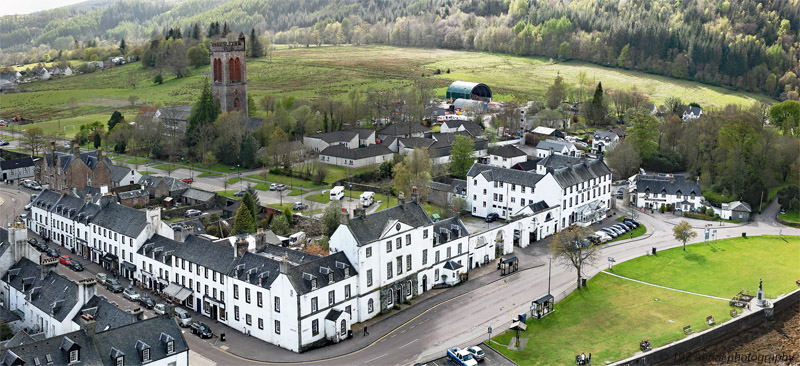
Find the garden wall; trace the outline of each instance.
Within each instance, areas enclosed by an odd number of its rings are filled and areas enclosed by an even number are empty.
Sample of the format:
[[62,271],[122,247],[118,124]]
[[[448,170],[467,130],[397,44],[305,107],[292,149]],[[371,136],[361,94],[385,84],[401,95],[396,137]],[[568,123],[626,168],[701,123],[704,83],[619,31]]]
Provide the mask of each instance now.
[[[627,366],[653,365],[658,363],[671,364],[688,364],[697,363],[702,361],[694,358],[697,354],[695,350],[713,345],[746,331],[766,321],[765,310],[761,308],[753,313],[742,315],[735,319],[718,325],[708,330],[686,338],[669,345],[658,348],[646,353],[638,355],[616,363],[614,365]],[[773,301],[775,315],[800,302],[800,288],[780,299]],[[723,322],[722,318],[716,321]]]

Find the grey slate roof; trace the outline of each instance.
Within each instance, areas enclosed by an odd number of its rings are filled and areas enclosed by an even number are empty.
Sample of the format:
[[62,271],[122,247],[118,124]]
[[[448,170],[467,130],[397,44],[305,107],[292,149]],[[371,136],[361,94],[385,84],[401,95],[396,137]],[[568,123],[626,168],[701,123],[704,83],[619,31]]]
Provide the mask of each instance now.
[[307,137],[319,139],[328,143],[343,142],[348,142],[352,140],[356,136],[361,135],[356,131],[331,131],[333,132],[320,133],[307,136]]
[[[184,259],[196,264],[213,270],[222,273],[228,273],[233,267],[237,259],[234,255],[234,248],[223,239],[216,242],[197,236],[191,235],[182,243],[159,235],[155,235],[143,244],[138,253],[164,263],[171,261],[170,257],[163,254],[170,252],[173,256]],[[152,253],[156,253],[155,257]]]
[[366,139],[368,138],[376,132],[375,130],[362,128],[356,128],[349,131],[357,132],[359,136],[359,139]]
[[452,270],[457,270],[463,267],[462,265],[452,260],[448,260],[445,264],[444,267],[445,269]]
[[311,282],[309,277],[303,275],[304,273],[312,275],[317,279],[317,289],[322,288],[330,284],[328,277],[328,270],[332,273],[334,282],[338,282],[346,278],[344,272],[344,268],[348,268],[348,277],[356,276],[357,274],[344,252],[338,252],[333,254],[300,264],[289,268],[287,272],[287,276],[298,295],[306,294],[312,291]]
[[[78,285],[64,277],[56,273],[51,271],[42,279],[40,266],[25,257],[13,265],[9,271],[19,269],[18,274],[13,276],[10,281],[10,285],[21,292],[23,289],[23,282],[27,279],[33,278],[32,282],[26,282],[24,293],[28,296],[30,303],[45,313],[50,314],[59,321],[63,321],[78,302]],[[57,303],[58,301],[62,301],[54,312],[52,312],[52,305]],[[36,293],[31,298],[30,294],[33,288],[37,288]],[[4,277],[3,281],[8,281],[8,277]]]
[[167,340],[173,340],[174,351],[171,355],[187,352],[189,348],[177,323],[166,315],[162,315],[97,334],[96,339],[97,352],[104,365],[116,365],[110,356],[113,348],[125,354],[125,364],[142,364],[140,349],[147,345],[150,349],[150,360],[156,362],[167,357]]
[[18,315],[10,310],[4,306],[0,305],[0,319],[6,323],[7,324],[21,319]]
[[215,197],[215,193],[197,189],[193,188],[189,188],[186,192],[183,193],[182,197],[196,200],[205,202],[209,201]]
[[342,311],[335,309],[331,309],[328,313],[325,318],[327,320],[334,321],[338,320],[342,313]]
[[[40,340],[33,337],[23,330],[19,330],[12,338],[4,342],[0,342],[0,350],[2,350],[15,347]],[[16,316],[18,321],[19,319],[16,313],[10,312]],[[41,332],[37,334],[42,334]]]
[[427,148],[434,144],[436,141],[430,138],[418,137],[410,137],[406,138],[399,138],[399,142],[403,144],[407,148]]
[[420,124],[410,123],[395,123],[384,128],[378,131],[377,134],[380,135],[397,136],[397,137],[409,135],[409,127],[411,134],[423,133],[429,131],[428,128]]
[[438,245],[455,240],[462,237],[469,235],[469,231],[460,219],[454,216],[434,223],[433,226],[433,235],[438,238],[435,245]]
[[[287,248],[280,245],[280,240],[273,234],[271,235],[275,237],[272,243],[268,244],[257,254],[277,260],[282,257],[285,256],[289,262],[296,265],[320,258],[320,256],[315,255]],[[268,237],[267,241],[269,243],[270,239]],[[277,243],[273,242],[277,239]]]
[[513,145],[505,145],[493,151],[490,155],[494,155],[507,158],[511,158],[523,156],[526,156],[527,154],[515,146]]
[[745,202],[741,201],[734,201],[727,204],[723,202],[722,207],[723,209],[727,209],[732,211],[751,212],[752,212],[752,210],[749,204]]
[[386,225],[396,220],[407,225],[414,227],[418,227],[431,225],[432,222],[421,206],[416,202],[411,202],[396,206],[367,215],[363,218],[358,216],[349,220],[349,228],[358,242],[360,246],[371,243],[379,239]]
[[110,174],[111,172],[110,180],[113,182],[121,182],[132,170],[129,168],[121,166],[112,165],[108,168],[110,168]]
[[177,191],[182,189],[187,190],[190,188],[190,185],[178,179],[170,177],[156,176],[146,175],[142,175],[141,179],[136,183],[145,185],[147,187],[152,187],[158,185],[162,180],[166,182],[169,190],[171,192]]
[[569,151],[575,148],[570,142],[553,140],[545,140],[539,142],[536,147],[538,149],[547,150],[552,148],[556,151],[562,151],[566,147]]
[[117,193],[118,197],[122,200],[131,199],[139,197],[149,197],[149,192],[145,189],[135,189],[137,190],[126,191]]
[[[64,350],[78,349],[79,353],[80,361],[69,365],[102,365],[103,363],[97,352],[94,341],[81,330],[79,330],[61,335],[32,342],[26,342],[21,345],[8,349],[2,352],[2,364],[5,365],[65,365],[69,364],[69,352]],[[49,355],[51,362],[48,362]]]
[[674,179],[670,182],[670,177],[666,175],[640,174],[637,180],[636,189],[639,193],[656,193],[660,194],[664,192],[670,195],[675,195],[679,190],[684,195],[690,195],[693,193],[696,195],[701,195],[701,189],[700,184],[694,181],[687,181],[685,175],[674,175]]
[[123,326],[136,322],[137,320],[133,315],[115,306],[99,296],[93,296],[81,309],[73,318],[73,322],[77,324],[81,324],[81,316],[84,314],[89,314],[94,318],[96,331],[98,333]]
[[550,169],[555,169],[563,167],[568,167],[589,160],[588,158],[570,156],[558,154],[552,154],[538,161],[536,164],[544,167]]
[[[62,170],[66,170],[73,161],[75,161],[75,156],[73,153],[57,152],[44,154],[45,164],[52,167],[58,162],[60,162]],[[92,151],[90,152],[81,152],[79,155],[81,160],[92,170],[94,170],[99,161],[97,157],[97,151]],[[114,165],[109,158],[104,156],[102,159],[107,165]]]
[[452,183],[453,191],[453,192],[457,194],[461,194],[461,191],[466,192],[466,187],[467,183],[466,180],[458,179],[453,179]]
[[470,177],[475,177],[481,174],[483,174],[487,181],[496,181],[524,186],[532,187],[545,176],[533,172],[529,172],[513,169],[508,169],[496,166],[484,164],[474,163],[467,174]]
[[615,132],[606,130],[596,130],[593,134],[593,140],[601,139],[605,140],[612,141],[616,138],[618,138],[618,136]]
[[132,238],[138,237],[141,232],[146,228],[147,224],[146,212],[119,204],[108,204],[101,210],[97,214],[91,221],[94,224]]
[[243,256],[239,257],[227,273],[227,275],[245,282],[264,288],[269,288],[274,281],[280,274],[280,265],[279,261],[261,255],[246,252]]
[[160,114],[159,118],[164,119],[184,121],[188,120],[188,116],[192,113],[191,112],[192,105],[186,105],[182,106],[164,107],[159,109]]
[[350,149],[343,145],[333,145],[327,147],[319,153],[322,155],[355,160],[389,154],[393,154],[393,152],[383,145],[370,145],[362,148]]
[[610,168],[600,159],[591,160],[570,166],[557,169],[552,173],[561,188],[569,187],[579,183],[585,182],[591,179],[611,174]]
[[523,162],[515,164],[515,165],[510,168],[512,169],[526,171],[535,171],[540,160],[541,159],[536,159],[534,160],[527,160]]
[[448,121],[442,122],[452,129],[456,129],[463,126],[465,131],[466,131],[472,136],[479,136],[483,133],[483,129],[477,124],[471,121],[451,120],[453,121]]
[[23,158],[7,160],[0,161],[0,170],[4,171],[9,170],[34,166],[33,160],[30,156],[26,158]]

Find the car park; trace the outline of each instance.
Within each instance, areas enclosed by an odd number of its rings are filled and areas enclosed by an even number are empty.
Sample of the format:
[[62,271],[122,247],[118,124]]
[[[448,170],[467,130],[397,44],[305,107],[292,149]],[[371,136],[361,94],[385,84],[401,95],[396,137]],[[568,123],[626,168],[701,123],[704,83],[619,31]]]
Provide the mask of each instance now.
[[213,333],[209,327],[204,323],[199,321],[195,321],[191,323],[191,329],[192,333],[202,338],[213,338]]
[[84,268],[81,263],[76,260],[72,260],[69,265],[69,268],[77,272],[83,271],[84,269]]
[[107,282],[108,278],[108,276],[104,273],[97,273],[95,277],[97,281],[99,284],[103,285]]
[[132,288],[128,288],[123,291],[123,297],[124,297],[129,300],[133,301],[137,301],[140,297],[140,296],[136,290]]
[[600,230],[604,232],[608,235],[613,238],[615,238],[619,236],[618,232],[609,228],[603,228]]
[[635,228],[634,224],[627,222],[623,221],[622,224],[629,228],[631,230],[635,229]]
[[185,309],[178,307],[177,306],[174,310],[176,318],[178,319],[178,324],[182,327],[188,327],[190,326],[192,322],[192,318],[190,314]]
[[499,219],[499,214],[495,213],[490,213],[486,216],[485,221],[487,222],[491,222],[495,221]]
[[72,260],[70,256],[64,255],[63,255],[59,257],[59,262],[64,265],[69,266]]
[[473,346],[466,349],[473,355],[474,359],[478,361],[479,362],[484,361],[485,355],[484,351],[478,346]]
[[593,234],[598,237],[603,241],[608,241],[612,239],[606,232],[600,231],[598,231]]
[[613,227],[617,228],[623,232],[627,232],[631,230],[628,226],[621,224],[615,224],[617,225],[613,225]]
[[640,224],[636,221],[632,219],[628,218],[623,219],[624,224],[625,223],[629,223],[633,225],[634,227],[638,227]]
[[54,248],[48,248],[46,251],[47,255],[51,256],[49,257],[58,258],[59,256],[59,255],[58,251]]
[[116,279],[110,278],[105,281],[105,285],[106,289],[114,293],[123,292],[124,289],[120,282]]
[[195,209],[190,209],[185,211],[185,217],[191,217],[200,216],[201,213],[203,213],[199,210]]
[[148,309],[153,309],[155,306],[155,302],[153,299],[146,295],[142,296],[140,296],[137,301],[144,307]]
[[166,305],[162,303],[156,303],[153,308],[154,312],[158,315],[162,315],[166,314],[167,310]]

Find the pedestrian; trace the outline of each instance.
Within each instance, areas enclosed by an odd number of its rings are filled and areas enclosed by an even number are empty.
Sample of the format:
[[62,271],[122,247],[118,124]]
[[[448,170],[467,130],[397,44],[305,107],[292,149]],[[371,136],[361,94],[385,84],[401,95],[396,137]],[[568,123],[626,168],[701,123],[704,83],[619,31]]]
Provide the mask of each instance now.
[[632,237],[633,233],[631,231],[630,235],[630,239],[632,239]]
[[366,324],[364,327],[364,336],[368,336],[369,334]]
[[588,365],[591,365],[592,354],[590,353],[588,357]]

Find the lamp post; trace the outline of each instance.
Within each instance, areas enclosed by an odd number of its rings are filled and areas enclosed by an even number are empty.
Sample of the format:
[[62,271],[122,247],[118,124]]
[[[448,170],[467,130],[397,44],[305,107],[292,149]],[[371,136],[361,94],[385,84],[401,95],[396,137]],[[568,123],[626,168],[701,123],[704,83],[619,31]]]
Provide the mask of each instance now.
[[550,255],[548,255],[549,264],[548,265],[548,294],[551,294],[551,268],[552,256]]
[[240,183],[240,191],[244,190],[243,189],[243,183],[241,179],[241,177],[240,164],[237,164],[237,177]]

